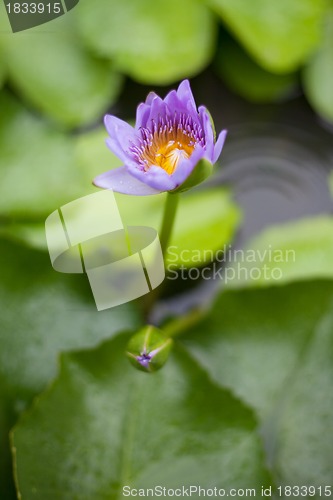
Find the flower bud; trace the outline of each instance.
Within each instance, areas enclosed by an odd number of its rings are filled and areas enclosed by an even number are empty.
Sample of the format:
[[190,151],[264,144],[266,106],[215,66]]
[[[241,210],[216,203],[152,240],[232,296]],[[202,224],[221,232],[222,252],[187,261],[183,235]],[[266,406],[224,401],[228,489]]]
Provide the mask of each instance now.
[[153,372],[158,370],[166,363],[173,343],[172,339],[168,337],[160,330],[154,326],[148,325],[142,329],[131,338],[127,346],[127,355],[131,363],[139,370],[147,372]]

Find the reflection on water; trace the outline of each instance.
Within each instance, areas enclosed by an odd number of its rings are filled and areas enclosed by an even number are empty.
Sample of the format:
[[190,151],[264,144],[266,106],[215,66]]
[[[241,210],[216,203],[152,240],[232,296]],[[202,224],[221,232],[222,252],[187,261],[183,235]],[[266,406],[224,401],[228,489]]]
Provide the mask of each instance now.
[[214,182],[230,185],[234,191],[236,200],[243,210],[244,216],[243,224],[235,243],[237,247],[242,247],[247,240],[266,226],[311,215],[330,212],[332,208],[332,202],[328,188],[327,177],[330,167],[328,155],[324,147],[316,150],[310,147],[311,137],[308,132],[293,128],[268,123],[262,124],[257,123],[244,125],[230,128],[229,141],[225,148],[222,167],[216,175]]

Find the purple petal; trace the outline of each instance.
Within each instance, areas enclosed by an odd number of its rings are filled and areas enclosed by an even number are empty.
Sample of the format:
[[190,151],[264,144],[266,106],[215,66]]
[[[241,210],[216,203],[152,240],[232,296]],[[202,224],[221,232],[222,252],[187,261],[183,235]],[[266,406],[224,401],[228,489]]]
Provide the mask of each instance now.
[[123,161],[125,161],[128,157],[128,149],[131,142],[135,142],[136,138],[135,132],[133,128],[125,122],[114,116],[110,115],[105,115],[104,121],[109,137],[106,141],[107,145],[111,151]]
[[158,190],[159,192],[173,190],[175,187],[175,183],[171,176],[162,168],[158,166],[152,165],[149,170],[145,171],[139,169],[132,166],[128,166],[129,173],[142,183],[146,184],[155,190]]
[[214,146],[214,133],[210,115],[207,110],[204,106],[199,106],[199,114],[204,132],[205,138],[206,156],[209,161],[213,162]]
[[135,129],[138,130],[142,127],[146,127],[149,116],[150,110],[150,105],[144,104],[146,103],[141,103],[137,108]]
[[192,92],[189,81],[185,80],[180,83],[177,92],[178,97],[181,102],[186,103],[187,109],[189,113],[194,114],[192,113],[197,114],[197,109],[195,101]]
[[149,117],[147,121],[147,126],[149,127],[151,126],[151,122],[153,121],[157,124],[159,117],[165,117],[167,113],[167,107],[164,101],[158,96],[157,96],[153,98],[150,109]]
[[130,174],[125,166],[123,166],[118,168],[108,171],[98,176],[93,180],[93,184],[98,187],[107,189],[111,189],[117,192],[125,194],[141,196],[148,195],[159,194],[163,190],[157,190],[142,182],[141,182]]
[[158,97],[159,99],[159,97],[155,92],[151,91],[147,96],[145,103],[145,104],[150,105],[151,105],[152,102],[154,98]]
[[221,153],[227,134],[227,130],[223,130],[219,135],[214,147],[213,157],[212,160],[213,164],[217,161]]
[[199,118],[198,113],[195,107],[189,106],[189,101],[182,101],[179,97],[178,93],[174,89],[167,94],[167,95],[163,101],[167,104],[169,115],[174,116],[175,110],[178,114],[183,113],[186,115],[190,115],[194,122],[201,125]]

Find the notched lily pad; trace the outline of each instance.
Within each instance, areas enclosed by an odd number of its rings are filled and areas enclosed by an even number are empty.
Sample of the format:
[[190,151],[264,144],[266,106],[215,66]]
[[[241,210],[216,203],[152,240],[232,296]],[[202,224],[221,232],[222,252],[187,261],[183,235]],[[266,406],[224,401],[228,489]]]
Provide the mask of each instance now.
[[32,410],[26,414],[14,431],[13,444],[15,452],[18,488],[23,498],[34,492],[35,498],[93,498],[115,499],[125,492],[123,488],[154,488],[160,485],[170,488],[188,488],[195,483],[210,489],[213,485],[219,488],[259,488],[269,480],[263,465],[259,439],[255,431],[256,423],[250,411],[227,391],[218,388],[185,352],[176,352],[163,369],[151,376],[134,370],[126,360],[124,352],[128,336],[121,336],[95,350],[68,354],[62,357],[60,375],[50,389],[37,400]]

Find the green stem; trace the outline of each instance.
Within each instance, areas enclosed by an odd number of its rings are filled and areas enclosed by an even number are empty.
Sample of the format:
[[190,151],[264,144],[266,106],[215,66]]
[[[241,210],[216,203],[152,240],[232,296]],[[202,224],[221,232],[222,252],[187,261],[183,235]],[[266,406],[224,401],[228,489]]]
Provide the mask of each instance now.
[[173,194],[167,193],[166,203],[165,204],[160,235],[160,241],[163,254],[164,258],[165,259],[168,246],[172,232],[177,211],[179,200],[179,194]]
[[206,313],[206,309],[194,309],[186,315],[171,321],[163,327],[163,331],[167,337],[174,337],[184,332],[190,328],[195,325],[204,317]]
[[[164,259],[166,262],[166,256],[168,247],[174,224],[178,206],[179,200],[179,194],[173,194],[167,193],[167,196],[164,208],[162,223],[160,233],[160,239],[161,247]],[[158,298],[162,290],[162,285],[158,286],[160,287],[154,289],[149,295],[145,296],[144,301],[144,313],[147,318],[151,310]]]

